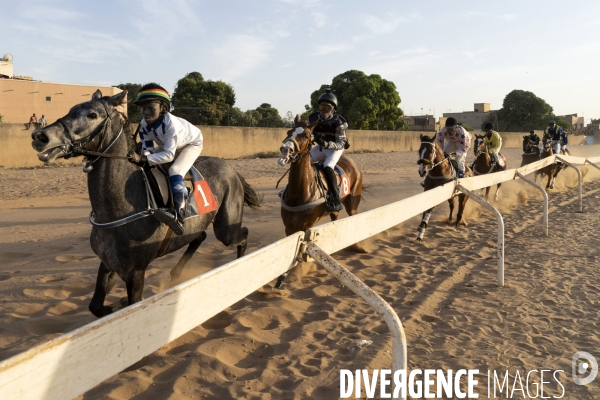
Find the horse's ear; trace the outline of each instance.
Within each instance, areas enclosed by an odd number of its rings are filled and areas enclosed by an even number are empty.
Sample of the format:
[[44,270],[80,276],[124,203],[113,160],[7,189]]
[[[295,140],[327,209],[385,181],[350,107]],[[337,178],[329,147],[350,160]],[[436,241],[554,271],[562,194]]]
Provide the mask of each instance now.
[[92,96],[92,100],[100,100],[98,99],[102,98],[102,92],[98,89],[97,89]]
[[423,141],[423,136],[424,135],[420,134],[420,140]]
[[113,107],[117,107],[118,106],[126,103],[127,101],[127,90],[123,90],[123,91],[112,96],[108,98],[107,103]]
[[294,124],[298,125],[296,124],[300,123],[301,120],[299,115],[297,114],[294,120]]

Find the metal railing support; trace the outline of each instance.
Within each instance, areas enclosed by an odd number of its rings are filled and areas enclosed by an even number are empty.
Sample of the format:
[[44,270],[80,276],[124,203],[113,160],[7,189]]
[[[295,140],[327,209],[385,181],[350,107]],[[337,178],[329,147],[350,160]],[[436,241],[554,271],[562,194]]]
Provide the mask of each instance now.
[[543,206],[543,225],[544,235],[548,237],[548,231],[549,219],[548,214],[549,200],[548,195],[544,188],[540,185],[516,171],[516,176],[540,190],[543,196],[544,205]]
[[497,251],[498,257],[498,266],[497,279],[499,288],[504,286],[504,225],[502,216],[498,210],[489,203],[482,198],[476,195],[472,192],[462,186],[461,184],[456,185],[456,189],[462,192],[475,201],[486,208],[494,213],[497,219],[498,225],[498,247]]
[[575,170],[577,172],[578,176],[578,188],[579,208],[579,212],[583,212],[582,199],[582,174],[580,170],[572,164],[560,157],[560,155],[556,155],[556,159],[559,160]]
[[[317,263],[327,269],[330,273],[336,277],[347,287],[362,298],[380,314],[384,317],[386,323],[390,331],[392,339],[392,365],[393,371],[402,370],[407,371],[407,349],[406,338],[402,324],[396,313],[390,305],[380,296],[376,293],[363,282],[355,276],[312,242],[308,242],[305,252],[309,254]],[[407,397],[400,397],[404,400]]]
[[599,169],[600,171],[600,166],[596,165],[597,164],[590,162],[587,158],[584,163],[585,165],[586,163],[589,164],[597,169]]

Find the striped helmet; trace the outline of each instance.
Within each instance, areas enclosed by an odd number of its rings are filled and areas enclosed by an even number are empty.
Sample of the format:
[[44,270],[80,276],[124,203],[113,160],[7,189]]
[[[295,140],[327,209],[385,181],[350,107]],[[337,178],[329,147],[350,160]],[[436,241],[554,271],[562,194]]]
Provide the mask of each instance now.
[[143,103],[154,100],[160,100],[165,101],[170,108],[170,97],[168,93],[164,88],[157,84],[153,83],[150,83],[143,86],[138,93],[137,97],[134,104],[141,106]]

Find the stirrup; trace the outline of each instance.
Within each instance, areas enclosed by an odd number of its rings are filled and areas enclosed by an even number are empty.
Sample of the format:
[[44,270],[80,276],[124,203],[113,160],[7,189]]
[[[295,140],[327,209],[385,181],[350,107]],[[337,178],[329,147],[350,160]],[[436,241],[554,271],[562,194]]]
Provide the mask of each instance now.
[[160,208],[154,211],[154,217],[160,222],[166,225],[173,230],[176,235],[183,235],[184,231],[183,227],[183,223],[179,219],[177,213],[173,213],[174,210],[170,209]]

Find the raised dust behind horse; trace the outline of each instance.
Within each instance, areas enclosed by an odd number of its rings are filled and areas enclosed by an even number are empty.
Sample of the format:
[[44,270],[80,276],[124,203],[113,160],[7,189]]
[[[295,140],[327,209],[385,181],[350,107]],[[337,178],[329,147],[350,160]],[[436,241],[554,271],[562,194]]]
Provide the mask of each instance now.
[[[421,177],[425,177],[423,186],[425,192],[451,182],[455,180],[454,168],[451,163],[450,156],[446,156],[441,148],[436,142],[436,136],[431,137],[424,135],[420,135],[421,144],[418,150],[419,158],[417,162],[419,166],[418,172]],[[417,229],[417,241],[423,241],[424,235],[428,225],[431,214],[434,208],[431,208],[423,213],[421,222]],[[466,223],[463,219],[464,210],[468,197],[462,193],[458,195],[459,201],[459,207],[455,225],[457,229],[459,222]],[[454,196],[448,200],[450,210],[447,222],[451,223],[455,203]],[[465,177],[473,176],[471,169],[468,167],[465,168]]]
[[[558,162],[547,166],[539,170],[535,171],[535,176],[536,180],[539,175],[541,175],[543,180],[544,175],[547,175],[548,179],[546,186],[546,189],[553,189],[555,185],[555,181],[558,174],[563,168],[564,166],[562,163]],[[543,146],[543,150],[540,158],[543,159],[554,155],[552,140],[548,138],[542,139]]]
[[[137,144],[126,120],[115,108],[124,102],[126,91],[111,97],[105,97],[97,90],[91,100],[74,106],[65,117],[32,134],[32,145],[41,161],[49,162],[56,159],[80,155],[87,151],[103,153],[101,157],[92,156],[88,164],[93,160],[93,167],[88,174],[88,191],[96,223],[109,223],[140,212],[147,209],[148,205],[144,174],[141,168],[129,162],[124,156]],[[170,228],[150,216],[127,224],[108,229],[92,228],[90,238],[91,247],[101,260],[94,294],[89,307],[94,315],[101,317],[142,299],[145,272],[150,262],[157,257]],[[186,222],[184,234],[172,238],[162,253],[167,254],[188,245],[186,251],[171,272],[172,282],[177,281],[183,268],[206,237],[206,229],[212,222],[215,235],[226,246],[236,246],[238,258],[244,255],[247,244],[248,229],[242,226],[243,204],[255,209],[261,206],[261,201],[255,190],[224,160],[210,157],[200,157],[194,164],[206,179],[218,201],[218,209],[207,214],[191,218]],[[113,304],[104,305],[104,301],[116,282],[118,276],[126,283],[127,297]]]
[[[338,219],[339,211],[327,212],[324,200],[324,195],[319,182],[324,180],[322,173],[315,168],[309,154],[312,147],[312,132],[317,123],[309,126],[296,115],[293,128],[288,131],[280,149],[279,166],[289,165],[289,171],[287,187],[281,199],[281,215],[286,235],[290,235],[299,231],[305,231],[315,225],[319,220],[328,214],[333,222]],[[354,160],[342,154],[337,164],[344,170],[347,175],[349,189],[350,193],[341,200],[346,212],[351,216],[358,213],[358,207],[361,200],[363,184],[362,172]],[[281,277],[277,287],[281,286]]]

